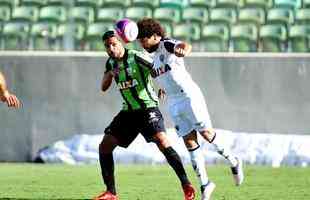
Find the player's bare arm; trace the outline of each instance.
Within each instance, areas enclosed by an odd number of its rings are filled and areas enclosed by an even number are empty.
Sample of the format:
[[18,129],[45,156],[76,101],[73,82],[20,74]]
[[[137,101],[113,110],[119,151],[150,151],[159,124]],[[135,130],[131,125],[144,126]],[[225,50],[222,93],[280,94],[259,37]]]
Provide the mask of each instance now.
[[22,105],[21,104],[19,100],[15,95],[10,93],[7,88],[5,79],[4,75],[0,72],[0,100],[7,103],[8,107],[13,107],[18,108]]
[[0,95],[2,96],[6,90],[6,83],[4,77],[4,76],[0,71]]
[[174,49],[174,52],[176,56],[180,57],[184,57],[188,55],[189,55],[190,51],[191,53],[192,48],[193,47],[189,44],[185,42],[183,42],[178,44],[177,44]]
[[111,84],[113,80],[113,75],[112,71],[109,71],[105,73],[102,80],[101,86],[101,90],[104,92],[108,90],[111,85]]
[[160,88],[158,91],[158,98],[162,100],[166,99],[165,98],[166,93],[165,90]]

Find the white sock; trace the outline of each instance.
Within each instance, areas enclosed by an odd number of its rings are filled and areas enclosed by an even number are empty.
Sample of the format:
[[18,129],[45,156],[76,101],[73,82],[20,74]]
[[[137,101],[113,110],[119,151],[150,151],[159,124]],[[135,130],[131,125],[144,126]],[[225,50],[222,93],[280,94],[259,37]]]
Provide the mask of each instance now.
[[188,150],[190,155],[191,161],[193,168],[196,173],[197,176],[200,182],[201,186],[205,185],[207,184],[209,180],[207,174],[205,166],[205,161],[204,157],[200,148],[200,146],[197,147],[197,148],[190,150]]
[[213,141],[211,141],[211,143],[215,148],[217,152],[221,155],[229,162],[232,167],[235,167],[238,163],[238,162],[235,156],[231,154],[231,153],[228,148],[225,148],[224,145],[220,144],[218,140],[217,141],[216,132],[213,139]]

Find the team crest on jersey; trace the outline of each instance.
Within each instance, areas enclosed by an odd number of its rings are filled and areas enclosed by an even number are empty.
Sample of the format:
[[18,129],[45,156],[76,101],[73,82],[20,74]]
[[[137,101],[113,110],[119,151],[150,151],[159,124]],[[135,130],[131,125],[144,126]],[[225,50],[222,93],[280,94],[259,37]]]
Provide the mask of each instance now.
[[119,82],[117,85],[120,90],[122,90],[134,87],[138,85],[138,81],[135,79],[131,79],[131,80]]
[[154,67],[151,72],[152,77],[154,78],[160,76],[160,75],[169,71],[171,71],[171,67],[167,64],[163,65],[159,66],[161,67],[156,67],[156,68]]
[[126,70],[129,76],[132,76],[134,71],[132,68],[126,68]]

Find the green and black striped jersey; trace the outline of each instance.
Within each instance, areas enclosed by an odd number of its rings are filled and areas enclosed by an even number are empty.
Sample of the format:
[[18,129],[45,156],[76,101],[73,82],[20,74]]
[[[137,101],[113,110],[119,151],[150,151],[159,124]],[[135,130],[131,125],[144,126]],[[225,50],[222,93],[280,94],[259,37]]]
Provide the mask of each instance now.
[[118,88],[119,89],[124,101],[123,104],[123,110],[133,110],[144,109],[158,106],[158,99],[150,76],[152,64],[152,60],[144,54],[134,50],[130,50],[126,49],[125,54],[122,60],[116,60],[110,57],[107,61],[106,66],[106,72],[112,70],[114,75],[115,80]]

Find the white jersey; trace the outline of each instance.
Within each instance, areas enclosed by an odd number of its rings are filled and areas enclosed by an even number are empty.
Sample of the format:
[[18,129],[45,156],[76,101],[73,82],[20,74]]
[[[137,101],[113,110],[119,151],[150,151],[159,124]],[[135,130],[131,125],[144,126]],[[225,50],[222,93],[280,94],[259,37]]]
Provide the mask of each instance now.
[[193,130],[202,131],[207,128],[211,128],[212,126],[208,111],[207,106],[202,93],[199,87],[192,79],[189,73],[184,66],[184,59],[181,57],[177,57],[174,53],[175,46],[180,42],[175,40],[167,39],[161,40],[157,49],[152,55],[153,60],[152,75],[155,81],[159,86],[161,88],[165,90],[167,98],[167,110],[174,121],[175,127],[179,136],[185,136]]
[[154,62],[153,71],[152,75],[159,87],[165,90],[167,97],[170,98],[182,96],[190,96],[193,92],[200,91],[200,90],[196,84],[192,79],[190,75],[186,69],[184,63],[184,59],[181,57],[177,57],[174,53],[174,48],[176,44],[181,43],[175,40],[169,39],[164,39],[160,41],[158,49],[152,54],[152,57]]

